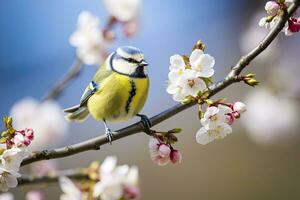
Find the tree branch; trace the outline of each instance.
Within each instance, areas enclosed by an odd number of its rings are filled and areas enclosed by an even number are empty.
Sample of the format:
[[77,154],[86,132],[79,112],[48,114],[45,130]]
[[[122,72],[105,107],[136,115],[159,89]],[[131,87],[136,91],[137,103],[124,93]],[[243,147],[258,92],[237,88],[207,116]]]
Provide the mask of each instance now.
[[70,82],[70,81],[74,79],[80,74],[82,67],[82,63],[79,58],[76,58],[74,62],[67,73],[64,76],[61,80],[57,82],[53,88],[43,97],[42,101],[53,99],[55,99],[62,93],[65,88]]
[[[217,93],[224,89],[233,83],[238,81],[237,77],[248,64],[261,53],[265,50],[276,37],[280,32],[291,15],[296,11],[300,4],[300,0],[296,0],[288,9],[280,19],[277,24],[259,44],[249,53],[241,58],[228,74],[223,81],[215,84],[210,88],[209,93],[209,97],[211,97]],[[52,150],[48,151],[48,150],[43,151],[34,153],[23,161],[21,165],[26,165],[36,161],[52,159],[64,157],[73,155],[82,152],[90,150],[96,150],[100,149],[100,146],[109,143],[108,138],[104,135],[102,135],[89,140],[65,147]],[[196,104],[196,102],[192,102],[188,104],[178,104],[156,115],[150,119],[153,126],[154,126],[165,120],[190,107]],[[141,122],[138,122],[119,130],[114,135],[114,141],[143,131],[144,132],[145,130]]]
[[52,174],[50,173],[46,175],[41,176],[31,175],[22,175],[22,177],[18,178],[18,186],[25,185],[37,184],[44,183],[53,183],[58,181],[59,177],[64,176],[71,178],[71,179],[80,180],[86,179],[87,181],[89,178],[88,176],[85,172],[84,174],[84,169],[70,169],[68,170],[67,170],[56,172]]

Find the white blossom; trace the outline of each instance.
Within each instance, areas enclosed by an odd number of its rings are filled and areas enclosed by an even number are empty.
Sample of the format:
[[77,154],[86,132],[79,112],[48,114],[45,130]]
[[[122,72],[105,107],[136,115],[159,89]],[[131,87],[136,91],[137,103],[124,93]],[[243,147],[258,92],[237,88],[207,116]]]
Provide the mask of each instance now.
[[13,148],[5,150],[1,156],[0,155],[1,164],[3,168],[9,171],[15,171],[15,172],[19,171],[20,165],[24,158],[30,154],[25,150],[19,148],[13,147]]
[[14,200],[14,196],[10,193],[4,193],[0,194],[0,200]]
[[77,56],[81,59],[82,62],[89,65],[98,64],[102,64],[104,57],[103,59],[104,40],[103,33],[99,26],[99,19],[95,16],[93,16],[90,12],[86,11],[84,11],[79,14],[77,25],[77,30],[71,35],[70,40],[70,44],[75,47],[76,47]]
[[186,97],[191,96],[196,97],[198,93],[203,91],[206,89],[206,85],[204,81],[198,78],[197,73],[196,74],[194,70],[187,69],[182,72],[182,76],[181,74],[178,79],[171,79],[167,89],[167,92],[173,95],[173,99],[180,102],[184,100]]
[[181,72],[185,70],[185,64],[184,59],[179,55],[177,54],[170,57],[170,68],[169,66],[170,71],[174,71],[178,72],[181,71]]
[[208,78],[214,75],[214,70],[213,68],[215,64],[215,58],[208,54],[204,54],[204,52],[203,51],[199,49],[195,49],[190,56],[189,60],[191,65],[191,68],[196,71],[196,75],[199,77],[203,77]]
[[4,192],[8,191],[9,188],[13,188],[17,186],[18,183],[17,178],[21,176],[20,175],[18,172],[12,171],[5,169],[1,164],[0,166],[0,189],[3,193]]
[[246,101],[248,109],[246,114],[242,119],[243,124],[245,127],[250,137],[255,143],[262,144],[282,143],[292,139],[298,133],[296,130],[298,126],[299,116],[298,111],[297,102],[289,98],[287,98],[281,95],[277,95],[269,89],[265,87],[260,87],[249,93],[246,97]]
[[124,22],[126,22],[134,20],[137,16],[139,11],[140,5],[140,0],[104,0],[104,5],[105,3],[106,8],[111,16],[113,16],[118,20]]
[[219,104],[218,106],[212,106],[208,107],[202,119],[201,118],[201,123],[203,127],[199,129],[196,135],[196,141],[200,144],[204,145],[209,143],[216,139],[222,139],[229,134],[232,133],[232,129],[230,125],[226,122],[228,122],[227,116],[228,116],[232,115],[233,111],[229,106]]
[[69,178],[65,177],[60,177],[59,180],[59,184],[61,189],[64,193],[60,196],[60,200],[82,200],[82,194],[81,192]]
[[226,123],[220,123],[215,126],[215,127],[207,129],[206,127],[203,127],[197,132],[196,137],[196,141],[200,144],[205,145],[211,142],[216,139],[222,139],[229,134],[232,133],[232,130],[231,126]]
[[116,157],[107,157],[104,161],[99,170],[100,177],[100,181],[95,184],[94,189],[93,196],[95,197],[99,197],[103,200],[117,200],[121,198],[124,194],[124,187],[136,186],[138,178],[138,172],[136,167],[131,167],[131,168],[127,165],[117,166],[117,161]]
[[265,6],[265,10],[266,10],[268,14],[272,15],[276,15],[278,13],[279,9],[280,8],[278,3],[274,1],[268,1]]
[[187,96],[191,96],[196,97],[199,91],[202,91],[206,89],[206,85],[204,81],[198,78],[196,73],[192,70],[186,69],[188,70],[185,70],[178,80],[178,84],[182,89],[181,91],[183,95]]
[[218,125],[226,122],[226,114],[233,111],[227,106],[221,105],[218,105],[218,107],[214,106],[208,107],[206,113],[205,111],[204,116],[201,120],[201,124],[207,129],[216,128]]
[[[34,99],[30,98],[26,98],[13,105],[11,111],[11,115],[14,120],[14,127],[18,130],[23,129],[27,127],[31,127],[35,132],[34,139],[29,147],[33,150],[41,150],[47,147],[51,144],[55,144],[61,141],[61,140],[67,133],[68,125],[64,118],[61,108],[58,104],[53,101],[46,101],[41,103]],[[51,143],[48,142],[51,141]]]
[[[260,19],[258,24],[260,27],[264,27],[269,30],[274,28],[276,26],[280,19],[281,18],[278,11],[279,11],[280,7],[278,3],[274,1],[268,1],[265,6],[265,9],[270,16],[267,16]],[[293,34],[293,31],[290,30],[289,24],[290,23],[286,22],[284,27],[281,31],[285,33],[286,36],[289,36]],[[288,7],[293,1],[285,1],[285,5]],[[297,32],[299,31],[294,31]]]

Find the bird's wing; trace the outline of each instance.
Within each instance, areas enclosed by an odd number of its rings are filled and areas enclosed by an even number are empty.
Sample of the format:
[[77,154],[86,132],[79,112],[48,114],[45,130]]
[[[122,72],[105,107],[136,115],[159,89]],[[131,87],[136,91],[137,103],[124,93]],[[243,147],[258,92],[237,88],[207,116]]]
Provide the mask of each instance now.
[[101,89],[101,83],[114,72],[110,71],[112,70],[107,70],[105,65],[104,65],[100,67],[94,76],[92,81],[90,83],[86,88],[81,98],[80,102],[80,106],[81,106],[85,105],[88,99],[94,94]]

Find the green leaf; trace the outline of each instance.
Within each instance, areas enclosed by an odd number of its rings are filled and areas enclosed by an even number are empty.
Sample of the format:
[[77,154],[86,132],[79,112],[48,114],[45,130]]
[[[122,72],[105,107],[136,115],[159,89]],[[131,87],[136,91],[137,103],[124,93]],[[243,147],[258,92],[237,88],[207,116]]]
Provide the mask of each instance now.
[[170,129],[169,133],[173,133],[176,134],[181,132],[183,130],[179,128],[175,128],[171,130]]
[[203,118],[204,114],[205,113],[201,110],[199,110],[198,113],[198,118],[201,119]]
[[6,143],[7,139],[8,138],[3,137],[1,138],[0,139],[0,143]]
[[189,59],[190,58],[186,55],[182,55],[182,57],[184,61],[186,66],[190,66]]
[[9,130],[6,130],[2,132],[1,135],[2,137],[6,137],[10,134]]
[[214,101],[210,99],[206,99],[205,101],[209,106],[214,104],[215,102]]
[[208,78],[201,77],[200,79],[201,79],[205,82],[207,89],[209,86],[209,85],[213,84],[213,80],[212,77]]

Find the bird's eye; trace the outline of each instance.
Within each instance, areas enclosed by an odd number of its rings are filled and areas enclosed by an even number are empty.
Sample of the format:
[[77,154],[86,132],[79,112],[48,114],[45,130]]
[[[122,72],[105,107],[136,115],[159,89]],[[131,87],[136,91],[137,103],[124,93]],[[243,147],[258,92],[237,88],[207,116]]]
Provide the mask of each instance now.
[[126,60],[131,63],[136,63],[136,60],[131,58],[127,58]]

